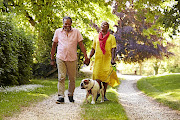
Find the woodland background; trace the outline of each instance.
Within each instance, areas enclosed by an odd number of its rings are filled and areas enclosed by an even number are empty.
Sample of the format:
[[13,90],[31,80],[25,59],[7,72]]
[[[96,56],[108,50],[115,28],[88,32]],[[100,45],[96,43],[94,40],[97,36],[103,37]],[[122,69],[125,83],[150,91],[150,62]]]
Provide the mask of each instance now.
[[[149,75],[168,73],[175,73],[180,72],[180,3],[176,0],[0,0],[0,77],[0,86],[9,85],[17,85],[26,84],[31,78],[40,77],[51,77],[54,70],[50,65],[50,55],[52,40],[55,30],[63,25],[62,20],[63,16],[69,16],[72,18],[73,22],[72,26],[79,29],[83,36],[85,46],[89,54],[93,38],[98,33],[100,25],[102,21],[109,21],[111,32],[116,38],[117,42],[117,69],[119,73],[126,74]],[[78,70],[82,67],[84,57],[78,46]]]

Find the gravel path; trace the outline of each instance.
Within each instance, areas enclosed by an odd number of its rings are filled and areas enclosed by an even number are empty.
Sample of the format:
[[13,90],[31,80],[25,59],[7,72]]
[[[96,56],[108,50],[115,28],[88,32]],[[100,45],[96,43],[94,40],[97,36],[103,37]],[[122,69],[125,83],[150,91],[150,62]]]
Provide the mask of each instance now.
[[[118,76],[121,77],[125,77],[126,79],[127,80],[123,80],[119,88],[118,88],[120,104],[121,103],[125,109],[129,119],[132,120],[180,120],[180,112],[178,111],[172,110],[156,102],[151,98],[148,97],[141,92],[136,88],[136,83],[139,78],[141,78],[141,76]],[[84,89],[80,89],[80,87],[79,87],[75,89],[74,97],[75,101],[75,103],[70,103],[66,95],[65,100],[65,104],[56,104],[57,95],[54,95],[44,101],[27,108],[24,108],[22,112],[19,114],[14,115],[13,117],[7,118],[7,120],[79,120],[81,119],[80,112],[82,112],[81,109],[80,105],[82,105],[83,101],[84,101],[86,92]],[[66,94],[67,96],[67,92],[66,90]]]
[[[81,108],[80,106],[83,102],[85,98],[86,92],[85,90],[81,89],[79,87],[75,89],[74,97],[75,101],[75,103],[73,103],[69,102],[67,95],[65,98],[65,103],[63,104],[56,104],[57,95],[54,95],[50,97],[50,98],[43,101],[35,105],[30,106],[32,107],[24,108],[24,109],[21,113],[13,116],[14,117],[8,118],[6,119],[9,120],[80,120],[81,118],[80,114],[81,110]],[[65,94],[66,96],[67,94],[67,90]]]
[[121,84],[118,90],[119,94],[119,98],[121,103],[123,106],[124,107],[129,119],[132,120],[180,120],[180,112],[178,111],[176,111],[162,105],[163,104],[158,103],[154,100],[152,98],[148,97],[140,91],[137,89],[136,84],[138,79],[142,77],[140,76],[127,76],[123,75],[125,76],[118,76],[121,77],[125,77],[126,79],[127,80],[122,80]]

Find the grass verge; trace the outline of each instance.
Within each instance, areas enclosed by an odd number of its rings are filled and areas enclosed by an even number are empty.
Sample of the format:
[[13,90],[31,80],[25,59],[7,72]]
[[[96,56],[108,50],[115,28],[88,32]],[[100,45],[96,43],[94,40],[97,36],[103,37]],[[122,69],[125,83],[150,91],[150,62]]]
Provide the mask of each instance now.
[[[9,117],[13,115],[13,114],[21,111],[22,107],[27,107],[34,103],[39,102],[49,97],[51,96],[49,95],[55,94],[57,91],[57,79],[53,79],[39,80],[35,79],[37,80],[32,80],[31,79],[30,84],[39,84],[44,86],[45,87],[40,87],[29,91],[11,92],[0,92],[0,120],[4,118],[5,117]],[[77,78],[76,83],[76,87],[78,87],[79,86],[82,79],[81,78]],[[66,82],[65,84],[66,90],[68,87],[68,80],[64,81]]]
[[85,103],[81,106],[84,110],[82,114],[82,118],[86,120],[128,120],[128,119],[124,110],[121,104],[119,104],[118,95],[117,90],[110,87],[107,90],[107,91],[106,95],[109,100],[110,101],[105,101],[104,103],[100,103],[101,97],[99,97],[97,103],[94,105],[90,104],[92,98],[90,96],[88,99],[90,102],[86,104]]
[[142,91],[149,96],[153,97],[154,99],[163,104],[168,106],[173,109],[178,110],[180,111],[180,74],[172,74],[170,75],[158,76],[154,76],[140,79],[137,83],[137,85],[138,89]]

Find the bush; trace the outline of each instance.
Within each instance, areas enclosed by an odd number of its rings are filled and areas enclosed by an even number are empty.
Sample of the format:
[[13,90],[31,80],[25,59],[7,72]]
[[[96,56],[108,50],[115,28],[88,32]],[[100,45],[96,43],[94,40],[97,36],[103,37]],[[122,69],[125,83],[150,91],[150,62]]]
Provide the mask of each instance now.
[[2,15],[0,15],[0,39],[1,37],[0,46],[0,85],[19,85],[24,84],[28,82],[31,76],[32,72],[31,73],[32,68],[31,67],[33,60],[32,54],[33,52],[33,45],[32,41],[33,37],[31,35],[27,35],[22,29],[18,29],[10,20],[11,20],[11,18],[5,17]]
[[[50,63],[34,63],[33,66],[33,78],[41,78],[52,77],[54,76],[53,72],[52,75],[48,76],[47,77],[47,73],[51,71],[52,69],[53,71],[52,65],[51,67]],[[57,76],[53,77],[55,78],[57,78]],[[57,73],[57,71],[54,72]]]

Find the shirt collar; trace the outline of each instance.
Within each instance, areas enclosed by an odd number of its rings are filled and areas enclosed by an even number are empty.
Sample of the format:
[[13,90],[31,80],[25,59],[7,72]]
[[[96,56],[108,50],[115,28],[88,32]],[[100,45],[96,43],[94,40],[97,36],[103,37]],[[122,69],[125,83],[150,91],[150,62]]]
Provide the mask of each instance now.
[[[64,27],[63,29],[62,27],[61,32],[64,31]],[[71,26],[71,31],[73,31],[73,28]]]

